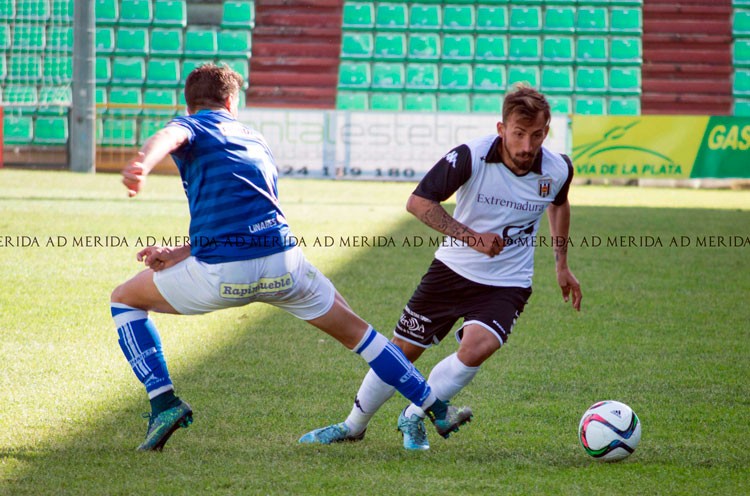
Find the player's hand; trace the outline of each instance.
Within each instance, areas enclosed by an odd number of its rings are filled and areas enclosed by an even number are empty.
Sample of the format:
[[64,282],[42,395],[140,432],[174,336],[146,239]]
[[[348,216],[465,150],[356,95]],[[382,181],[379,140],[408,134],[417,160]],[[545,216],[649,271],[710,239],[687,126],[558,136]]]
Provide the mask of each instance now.
[[142,162],[145,157],[144,153],[138,152],[137,156],[130,160],[122,172],[123,177],[122,181],[128,191],[128,196],[133,197],[138,194],[145,181],[144,168]]
[[158,271],[163,270],[176,264],[185,258],[184,254],[181,249],[176,249],[171,247],[149,246],[137,253],[137,260],[143,263],[148,267],[154,271]]
[[486,233],[478,233],[466,242],[469,243],[470,247],[490,257],[493,257],[499,254],[504,248],[504,243],[503,239],[499,234],[491,232]]
[[558,283],[561,288],[563,298],[565,302],[569,301],[572,294],[572,306],[578,311],[580,311],[582,296],[580,285],[578,281],[571,271],[567,268],[556,271],[557,275]]

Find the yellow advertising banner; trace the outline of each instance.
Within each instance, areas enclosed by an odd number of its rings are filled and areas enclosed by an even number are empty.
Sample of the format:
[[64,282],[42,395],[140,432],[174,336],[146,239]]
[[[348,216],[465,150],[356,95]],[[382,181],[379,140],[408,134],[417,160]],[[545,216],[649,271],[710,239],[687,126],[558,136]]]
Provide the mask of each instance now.
[[596,116],[574,115],[572,127],[573,144],[571,156],[577,177],[674,179],[704,177],[725,178],[737,177],[742,178],[750,177],[750,118],[745,117],[675,116]]

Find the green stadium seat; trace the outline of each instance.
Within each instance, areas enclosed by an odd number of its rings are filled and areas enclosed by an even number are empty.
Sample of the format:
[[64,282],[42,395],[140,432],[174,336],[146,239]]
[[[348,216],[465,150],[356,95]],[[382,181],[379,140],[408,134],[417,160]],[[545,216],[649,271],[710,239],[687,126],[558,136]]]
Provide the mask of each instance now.
[[440,68],[440,79],[439,88],[441,92],[466,92],[471,90],[473,85],[473,77],[472,66],[469,64],[443,64]]
[[735,71],[733,85],[733,95],[738,96],[746,97],[750,96],[750,69],[736,69]]
[[185,0],[155,0],[153,7],[153,15],[152,26],[159,28],[186,28],[187,12]]
[[38,94],[36,86],[26,85],[9,85],[4,88],[3,100],[6,107],[6,112],[9,111],[7,107],[22,115],[32,115],[36,113],[38,102]]
[[642,32],[642,10],[638,8],[612,7],[610,10],[610,30],[612,34],[625,34],[640,35]]
[[109,57],[105,57],[97,56],[95,60],[95,79],[97,84],[102,84],[106,85],[110,83],[112,75],[112,71],[111,62]]
[[202,60],[196,59],[183,59],[181,65],[181,72],[180,84],[184,84],[187,77],[195,68],[199,67],[204,64],[209,62],[213,62],[213,60],[207,59]]
[[510,66],[508,69],[508,87],[511,88],[518,83],[524,83],[536,89],[540,89],[540,69],[536,66]]
[[542,48],[542,60],[544,64],[558,64],[565,65],[572,64],[574,60],[573,36],[545,36]]
[[69,108],[72,102],[72,88],[69,86],[42,86],[39,92],[37,115],[66,115]]
[[374,43],[373,35],[371,33],[359,32],[343,32],[341,46],[341,58],[345,60],[360,59],[369,59],[373,57]]
[[28,53],[31,52],[40,52],[44,50],[46,41],[45,28],[43,24],[15,24],[13,30],[12,51]]
[[218,48],[218,40],[216,30],[209,28],[188,28],[185,33],[185,37],[184,58],[191,58],[211,59],[217,56]]
[[408,93],[404,95],[404,111],[431,112],[437,112],[437,100],[435,94],[420,94]]
[[51,14],[49,0],[16,0],[16,21],[46,21],[50,18]]
[[369,63],[365,62],[352,62],[342,61],[339,66],[339,74],[338,87],[346,89],[368,89],[371,83],[371,67]]
[[95,50],[97,54],[112,54],[115,47],[115,33],[113,28],[109,27],[97,27],[95,34]]
[[106,146],[132,146],[136,144],[137,140],[137,122],[135,119],[113,118],[108,118],[103,120],[102,136],[101,145]]
[[175,87],[179,85],[180,81],[180,61],[176,58],[149,58],[147,64],[147,70],[145,82],[147,87]]
[[0,24],[0,51],[4,52],[10,50],[12,43],[11,27],[7,24]]
[[24,115],[13,115],[5,113],[3,117],[3,142],[7,145],[29,145],[33,139],[33,117]]
[[476,31],[479,33],[503,33],[507,32],[508,26],[508,12],[507,7],[503,6],[483,5],[478,5],[476,12],[477,19],[476,24]]
[[180,57],[183,52],[183,33],[182,29],[167,28],[163,29],[152,29],[150,40],[150,54],[153,56],[173,56]]
[[374,92],[370,94],[370,109],[377,111],[399,111],[403,110],[403,96],[399,93],[386,93]]
[[473,69],[473,90],[476,92],[504,92],[507,86],[505,65],[496,64],[492,65],[488,64],[476,64]]
[[438,87],[438,65],[433,63],[409,63],[406,68],[405,85],[405,89],[412,91],[435,91]]
[[40,145],[63,145],[67,144],[69,135],[68,132],[68,120],[67,116],[62,117],[44,116],[38,116],[35,121],[35,126],[33,143]]
[[609,94],[626,95],[641,94],[641,67],[612,67],[609,72]]
[[478,34],[476,37],[476,46],[475,59],[482,62],[501,61],[507,60],[508,54],[507,37],[502,35],[492,34]]
[[733,110],[733,115],[738,116],[750,116],[750,99],[738,99],[734,101]]
[[255,6],[253,1],[226,0],[223,5],[221,25],[222,29],[237,29],[246,30],[255,28]]
[[443,9],[443,24],[442,28],[444,32],[472,32],[475,28],[475,11],[473,6],[469,5],[445,5]]
[[733,33],[735,37],[745,37],[750,36],[750,10],[746,9],[739,9],[735,8],[733,15]]
[[577,33],[596,34],[607,34],[609,29],[608,18],[608,10],[606,7],[584,6],[579,6],[577,10],[576,29]]
[[394,62],[375,62],[372,66],[372,81],[371,88],[374,90],[399,91],[404,87],[405,81],[405,70],[403,64]]
[[[0,56],[0,83],[4,81],[7,75],[8,71],[7,64],[7,60],[5,56],[3,55],[4,56]],[[1,91],[2,87],[0,84],[0,89]],[[2,95],[0,90],[0,96]]]
[[52,25],[47,28],[47,32],[45,50],[46,52],[67,53],[73,53],[73,26]]
[[503,101],[501,95],[475,95],[472,96],[472,112],[501,114],[502,106]]
[[369,2],[363,3],[348,1],[343,5],[342,20],[342,26],[344,30],[355,30],[360,29],[369,30],[374,27],[375,17],[375,9],[373,3]]
[[106,107],[108,102],[107,97],[107,91],[105,87],[101,86],[96,86],[95,91],[95,96],[96,112],[99,117],[105,114],[107,110]]
[[553,95],[549,95],[545,98],[547,98],[552,114],[570,115],[572,112],[573,105],[571,96]]
[[620,37],[614,36],[610,38],[610,64],[615,65],[642,65],[642,40],[638,37]]
[[407,56],[409,60],[416,60],[435,61],[440,58],[440,47],[441,41],[440,36],[436,33],[414,33],[409,35],[408,42]]
[[74,8],[74,4],[73,0],[51,0],[51,21],[59,23],[73,23]]
[[572,66],[543,66],[541,72],[541,92],[551,94],[570,94],[573,90],[573,70]]
[[574,6],[566,6],[554,7],[548,6],[545,10],[544,16],[543,31],[546,33],[571,34],[575,33],[575,28],[576,10]]
[[456,94],[438,94],[438,111],[443,112],[450,112],[467,113],[471,111],[471,104],[470,95],[466,93],[460,93]]
[[444,34],[442,37],[442,44],[441,55],[444,62],[457,62],[474,60],[474,35],[470,34]]
[[122,26],[148,26],[152,23],[153,15],[152,0],[120,0],[120,17],[117,23]]
[[144,58],[140,57],[113,57],[112,62],[112,73],[111,84],[125,86],[143,86],[146,74],[146,64]]
[[605,93],[608,88],[607,67],[578,67],[576,67],[575,82],[575,88],[577,92],[584,93]]
[[750,67],[750,39],[735,39],[733,49],[733,65],[736,67]]
[[14,22],[15,20],[15,0],[0,0],[0,22],[5,22],[9,21]]
[[408,6],[405,4],[393,4],[379,3],[375,12],[375,21],[374,25],[376,30],[381,31],[406,31],[408,27]]
[[605,64],[609,61],[608,50],[608,38],[601,36],[579,36],[576,41],[576,63],[582,65],[601,65]]
[[152,88],[146,88],[143,92],[142,101],[143,99],[143,108],[142,115],[145,117],[153,117],[170,118],[174,116],[177,111],[178,100],[176,90],[172,89]]
[[31,82],[38,83],[42,77],[42,59],[39,55],[12,54],[8,58],[8,72],[6,78],[6,82],[16,83]]
[[432,31],[439,31],[442,25],[442,11],[440,6],[436,5],[429,5],[411,4],[409,11],[409,30],[417,31],[421,30]]
[[249,57],[251,53],[251,32],[248,30],[223,30],[218,33],[218,56],[223,57]]
[[142,145],[152,136],[157,132],[165,127],[169,123],[169,119],[159,118],[143,118],[140,122],[138,133],[138,145]]
[[541,8],[536,6],[527,6],[521,7],[510,7],[510,14],[509,29],[511,33],[536,32],[540,32],[542,25],[542,21]]
[[336,98],[336,108],[341,110],[358,111],[365,111],[369,110],[368,95],[364,92],[352,92],[338,91]]
[[406,57],[406,35],[402,33],[376,33],[374,40],[373,60],[404,60]]
[[122,87],[111,87],[108,96],[108,103],[109,107],[107,111],[107,115],[112,116],[137,116],[141,114],[142,110],[142,93],[140,88]]
[[149,29],[141,27],[121,27],[116,30],[115,45],[115,53],[119,56],[147,56],[149,53]]
[[584,115],[606,115],[606,100],[604,97],[592,96],[587,97],[585,96],[576,96],[574,103],[574,113]]
[[640,98],[610,98],[608,102],[608,109],[607,113],[610,115],[640,115]]
[[250,65],[248,58],[225,58],[217,60],[217,64],[220,65],[224,64],[228,66],[242,77],[245,82],[248,82],[249,78]]
[[97,27],[106,26],[111,26],[116,25],[119,19],[119,0],[95,0],[95,20]]
[[541,60],[541,39],[536,36],[511,36],[508,55],[508,59],[510,63],[524,63],[539,64]]

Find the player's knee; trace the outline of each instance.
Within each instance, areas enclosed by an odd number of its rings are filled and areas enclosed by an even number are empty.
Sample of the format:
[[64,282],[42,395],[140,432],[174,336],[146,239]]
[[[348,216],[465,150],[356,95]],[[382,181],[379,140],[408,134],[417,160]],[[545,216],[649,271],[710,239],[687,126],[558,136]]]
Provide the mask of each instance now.
[[117,303],[124,304],[129,306],[133,306],[128,289],[127,284],[123,283],[116,287],[112,292],[110,298],[110,303]]

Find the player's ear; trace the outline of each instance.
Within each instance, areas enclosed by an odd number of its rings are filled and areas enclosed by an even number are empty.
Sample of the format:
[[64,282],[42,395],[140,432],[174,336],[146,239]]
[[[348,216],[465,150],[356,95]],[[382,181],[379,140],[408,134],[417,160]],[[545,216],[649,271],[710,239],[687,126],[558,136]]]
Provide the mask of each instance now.
[[504,126],[503,122],[498,122],[496,126],[498,135],[503,136],[504,132]]

